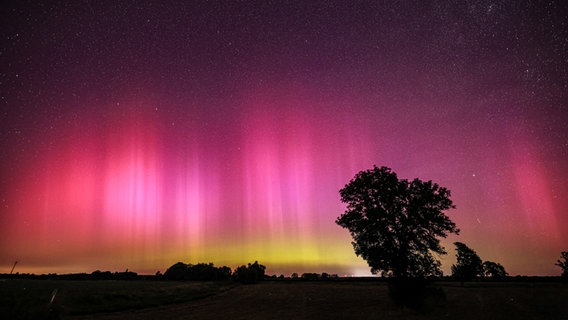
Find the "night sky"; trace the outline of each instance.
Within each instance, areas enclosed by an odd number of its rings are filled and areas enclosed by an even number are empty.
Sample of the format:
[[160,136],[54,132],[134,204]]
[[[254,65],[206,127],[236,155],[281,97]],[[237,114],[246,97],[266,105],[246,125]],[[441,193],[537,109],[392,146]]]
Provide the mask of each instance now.
[[11,1],[0,8],[0,273],[8,273],[17,259],[16,271],[42,273],[90,272],[96,269],[148,273],[163,271],[175,262],[212,262],[233,267],[257,260],[268,267],[267,273],[323,272],[353,275],[370,274],[366,262],[354,255],[349,234],[333,222],[344,210],[338,192],[357,172],[378,165],[391,167],[401,178],[431,180],[451,190],[456,209],[447,213],[463,232],[442,241],[449,253],[442,260],[446,275],[455,259],[452,242],[460,241],[475,249],[482,259],[502,263],[511,275],[559,275],[561,270],[553,264],[568,247],[568,27],[568,6],[565,1],[240,1],[83,1]]

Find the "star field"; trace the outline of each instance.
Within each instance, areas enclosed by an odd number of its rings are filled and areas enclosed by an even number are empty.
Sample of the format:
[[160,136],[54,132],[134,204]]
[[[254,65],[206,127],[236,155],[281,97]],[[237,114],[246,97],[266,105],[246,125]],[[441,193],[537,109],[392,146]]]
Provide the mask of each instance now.
[[267,265],[269,273],[314,272],[368,274],[366,263],[354,255],[348,233],[333,222],[344,211],[337,192],[359,171],[378,165],[390,166],[400,177],[430,179],[451,190],[457,209],[447,213],[463,233],[443,241],[450,253],[442,260],[446,273],[454,259],[451,242],[460,241],[475,249],[483,259],[502,263],[510,274],[557,275],[556,258],[567,249],[568,171],[568,6],[562,1],[430,1],[380,2],[309,1],[305,2],[255,1],[234,2],[88,1],[77,2],[11,1],[0,8],[0,270],[8,270],[17,259],[19,272],[89,272],[96,269],[129,270],[152,274],[176,262],[211,262],[233,266],[255,260]]

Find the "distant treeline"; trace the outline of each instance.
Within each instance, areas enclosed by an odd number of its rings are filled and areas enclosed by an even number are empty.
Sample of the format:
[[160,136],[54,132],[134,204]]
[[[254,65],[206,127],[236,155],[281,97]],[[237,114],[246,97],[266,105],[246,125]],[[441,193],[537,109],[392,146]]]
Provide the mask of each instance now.
[[[264,274],[265,267],[257,262],[239,267],[233,271],[228,266],[216,267],[211,263],[186,264],[179,262],[167,269],[165,273],[158,272],[154,275],[141,275],[127,270],[123,272],[114,272],[97,270],[91,273],[82,273],[60,274],[52,273],[39,275],[27,273],[0,274],[0,279],[18,279],[61,280],[142,280],[165,281],[224,281],[235,280],[244,283],[254,283],[262,280],[275,281],[350,281],[362,282],[372,281],[381,282],[388,281],[388,277],[365,276],[361,277],[341,276],[325,273],[306,273],[300,274],[294,273],[290,276],[278,275],[268,275]],[[564,279],[559,276],[523,276],[517,275],[499,279],[487,278],[476,278],[473,282],[557,282]],[[451,282],[459,280],[451,276],[444,276],[430,279],[434,281]]]
[[325,273],[318,274],[320,273],[304,273],[300,276],[299,277],[297,273],[293,273],[291,276],[291,279],[300,280],[307,280],[311,281],[318,280],[330,280],[337,279],[340,277],[336,274],[330,274],[323,272]]
[[234,279],[235,280],[244,283],[255,283],[264,279],[266,267],[255,261],[254,263],[237,267],[233,272],[230,267],[225,266],[219,267],[215,267],[213,263],[186,264],[182,262],[179,262],[169,267],[163,275],[158,272],[155,278],[166,280],[205,281],[218,281]]
[[154,275],[138,275],[137,273],[127,270],[123,272],[114,272],[97,270],[91,273],[82,273],[60,274],[52,273],[39,275],[27,273],[0,274],[0,279],[51,279],[74,280],[151,280],[174,281],[222,281],[235,280],[244,283],[254,283],[262,280],[266,278],[265,271],[266,267],[256,262],[240,266],[233,270],[227,266],[217,267],[212,263],[186,264],[182,262],[178,262],[167,269],[163,274],[159,271]]
[[60,274],[52,273],[39,275],[26,273],[4,274],[0,274],[0,278],[7,279],[50,279],[73,280],[132,280],[149,279],[154,278],[154,276],[142,275],[138,275],[137,273],[128,271],[122,272],[117,272],[103,271],[97,270],[91,273],[82,273]]

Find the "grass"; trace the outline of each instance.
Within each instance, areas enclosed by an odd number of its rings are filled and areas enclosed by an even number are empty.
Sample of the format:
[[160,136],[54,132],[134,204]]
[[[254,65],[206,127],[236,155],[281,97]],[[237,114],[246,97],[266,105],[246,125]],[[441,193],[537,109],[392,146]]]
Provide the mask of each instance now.
[[84,280],[77,281],[63,280],[32,280],[6,279],[0,281],[0,313],[7,319],[58,319],[65,315],[102,313],[138,309],[190,301],[213,295],[229,288],[234,284],[226,282],[170,282],[139,280],[135,281],[106,281]]
[[477,283],[466,283],[463,287],[456,283],[448,283],[443,286],[448,296],[445,308],[457,315],[461,312],[470,314],[464,319],[568,319],[568,307],[566,303],[568,299],[568,285],[560,283],[548,282],[509,282]]
[[[426,301],[426,308],[420,311],[400,307],[390,299],[386,282],[376,281],[267,281],[254,285],[236,285],[232,283],[206,282],[164,282],[143,280],[131,281],[77,281],[55,280],[0,280],[0,313],[7,319],[124,319],[177,319],[190,317],[194,319],[424,319],[462,319],[466,320],[493,319],[568,319],[568,285],[556,282],[469,282],[463,286],[458,282],[441,282],[437,284],[443,290],[445,298]],[[49,304],[54,289],[59,289],[53,304]]]

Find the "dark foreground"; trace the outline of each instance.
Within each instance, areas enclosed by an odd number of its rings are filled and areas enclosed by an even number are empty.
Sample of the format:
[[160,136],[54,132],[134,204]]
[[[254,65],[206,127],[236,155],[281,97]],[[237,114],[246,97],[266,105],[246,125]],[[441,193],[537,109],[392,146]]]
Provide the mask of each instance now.
[[[44,312],[40,318],[85,319],[328,319],[525,319],[568,319],[568,284],[537,282],[525,283],[467,283],[462,287],[459,283],[447,282],[439,283],[446,295],[445,300],[430,300],[426,302],[426,307],[420,312],[397,306],[389,299],[387,286],[381,282],[355,282],[341,281],[327,282],[269,281],[254,285],[234,285],[230,283],[203,283],[197,282],[181,283],[142,281],[121,282],[117,281],[74,281],[8,280],[0,283],[0,294],[5,293],[6,288],[23,290],[17,286],[39,287],[48,286],[48,297],[34,301],[35,315],[10,305],[6,306],[6,299],[2,298],[2,313],[19,311],[12,318],[28,319],[37,318],[38,312]],[[49,305],[54,284],[60,289],[53,303]],[[115,306],[108,311],[108,303]],[[44,305],[37,310],[37,304]]]

